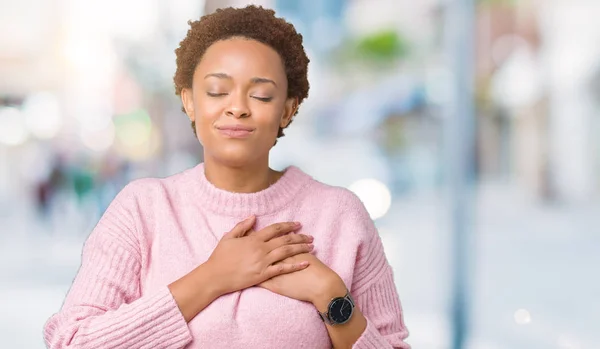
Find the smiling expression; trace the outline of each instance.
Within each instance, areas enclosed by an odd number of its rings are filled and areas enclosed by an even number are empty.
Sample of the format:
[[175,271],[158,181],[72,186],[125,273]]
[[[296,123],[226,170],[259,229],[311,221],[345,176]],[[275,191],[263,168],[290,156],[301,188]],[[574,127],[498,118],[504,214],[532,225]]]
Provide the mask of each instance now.
[[184,89],[181,94],[183,103],[190,120],[195,122],[198,138],[204,147],[205,157],[210,156],[215,160],[233,165],[241,165],[266,157],[274,144],[280,127],[286,127],[295,112],[296,99],[287,97],[287,80],[282,59],[274,49],[258,41],[242,38],[232,38],[216,42],[208,48],[196,68],[191,89]]

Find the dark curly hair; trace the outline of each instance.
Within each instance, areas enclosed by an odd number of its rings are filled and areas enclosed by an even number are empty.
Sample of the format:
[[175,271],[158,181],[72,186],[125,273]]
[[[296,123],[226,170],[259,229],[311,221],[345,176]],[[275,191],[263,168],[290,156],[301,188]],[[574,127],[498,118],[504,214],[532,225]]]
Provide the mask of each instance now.
[[[180,95],[183,88],[191,88],[195,69],[209,46],[218,41],[224,40],[235,37],[241,37],[258,41],[271,47],[281,56],[284,65],[288,83],[287,98],[297,98],[299,106],[308,95],[309,87],[307,75],[309,60],[304,50],[302,35],[295,31],[294,26],[283,19],[276,17],[274,11],[259,6],[251,5],[243,8],[231,8],[217,9],[214,13],[202,16],[198,21],[187,21],[190,26],[186,36],[175,51],[177,68],[174,77],[176,94]],[[279,128],[277,138],[284,136],[283,128]],[[192,121],[192,129],[196,135],[195,124]]]

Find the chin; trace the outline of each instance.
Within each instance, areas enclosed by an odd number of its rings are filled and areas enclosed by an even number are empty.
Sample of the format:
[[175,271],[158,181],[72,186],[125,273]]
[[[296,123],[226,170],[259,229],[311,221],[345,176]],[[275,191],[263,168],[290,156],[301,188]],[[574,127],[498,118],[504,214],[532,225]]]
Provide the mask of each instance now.
[[213,158],[218,162],[230,167],[244,167],[255,162],[261,157],[256,155],[260,153],[256,150],[245,147],[240,149],[240,147],[227,147],[227,149],[221,149],[216,152],[210,152]]

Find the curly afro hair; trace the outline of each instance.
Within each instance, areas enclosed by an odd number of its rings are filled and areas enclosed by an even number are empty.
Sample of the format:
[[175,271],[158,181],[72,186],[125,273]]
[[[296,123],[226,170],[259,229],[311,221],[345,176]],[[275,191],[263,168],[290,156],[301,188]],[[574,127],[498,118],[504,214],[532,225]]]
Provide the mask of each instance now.
[[[241,37],[258,41],[271,47],[279,54],[283,62],[288,82],[287,97],[298,99],[298,106],[308,96],[309,86],[307,75],[309,60],[304,50],[302,35],[295,31],[294,26],[283,19],[276,17],[275,11],[251,5],[244,8],[231,8],[217,9],[214,13],[202,16],[198,21],[187,21],[190,26],[186,36],[175,51],[176,55],[176,71],[174,77],[174,82],[177,96],[181,94],[182,89],[191,88],[195,69],[206,51],[213,43],[235,37]],[[280,127],[277,138],[284,136],[283,129]],[[192,129],[196,135],[195,124],[192,121]]]

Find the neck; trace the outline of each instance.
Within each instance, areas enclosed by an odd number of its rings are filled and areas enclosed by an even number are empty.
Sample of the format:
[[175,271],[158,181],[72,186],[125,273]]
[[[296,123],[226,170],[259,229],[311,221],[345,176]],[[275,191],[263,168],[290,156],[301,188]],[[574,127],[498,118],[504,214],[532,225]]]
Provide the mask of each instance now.
[[223,190],[235,193],[254,193],[264,190],[277,181],[282,174],[269,168],[268,159],[264,160],[242,166],[234,166],[228,165],[210,158],[206,157],[204,161],[204,166],[206,179],[216,187]]

